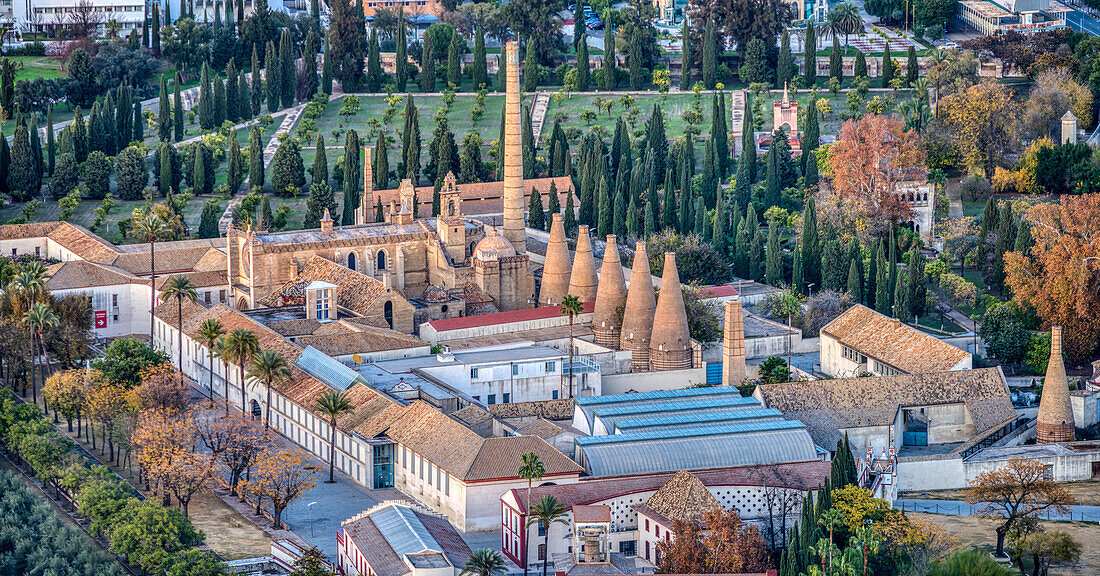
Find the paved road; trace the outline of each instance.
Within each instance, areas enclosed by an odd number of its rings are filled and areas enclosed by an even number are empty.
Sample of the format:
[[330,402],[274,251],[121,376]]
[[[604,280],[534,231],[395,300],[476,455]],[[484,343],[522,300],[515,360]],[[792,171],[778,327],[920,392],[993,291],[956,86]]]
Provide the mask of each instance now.
[[[975,508],[965,502],[953,500],[935,500],[898,498],[894,503],[894,507],[906,511],[910,511],[941,514],[970,516],[974,514]],[[1086,505],[1074,505],[1069,507],[1069,514],[1061,514],[1054,512],[1041,515],[1043,519],[1051,520],[1100,522],[1100,506]]]
[[1079,9],[1074,9],[1065,14],[1067,25],[1074,30],[1085,32],[1094,36],[1100,35],[1100,22],[1094,17]]

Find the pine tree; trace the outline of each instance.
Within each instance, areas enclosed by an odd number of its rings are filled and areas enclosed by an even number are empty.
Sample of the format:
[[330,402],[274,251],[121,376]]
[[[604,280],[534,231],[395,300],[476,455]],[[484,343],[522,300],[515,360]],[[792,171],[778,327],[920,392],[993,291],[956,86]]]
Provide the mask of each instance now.
[[356,130],[352,129],[347,132],[344,151],[343,176],[343,217],[341,221],[346,224],[354,223],[354,211],[359,205],[361,193],[361,162],[359,137]]
[[218,224],[220,216],[220,204],[216,198],[211,198],[204,204],[197,234],[197,238],[218,238],[220,235]]
[[880,243],[876,257],[875,302],[875,308],[879,313],[886,314],[890,313],[890,289],[888,264],[885,257],[883,245]]
[[780,44],[780,48],[777,62],[776,77],[776,85],[781,88],[786,87],[793,78],[795,72],[791,52],[789,32],[784,28],[781,35]]
[[329,178],[328,165],[323,134],[318,134],[316,145],[316,150],[313,164],[311,168],[311,183],[327,183]]
[[576,90],[581,91],[587,91],[590,83],[590,66],[588,54],[587,39],[587,35],[582,34],[577,45]]
[[[816,64],[817,58],[817,43],[816,36],[817,32],[816,27],[811,20],[807,27],[805,40],[804,44],[805,62],[802,87],[809,88],[816,86],[817,76],[817,68]],[[834,53],[837,48],[834,47]]]
[[483,88],[488,89],[488,80],[486,56],[484,28],[478,27],[475,34],[475,41],[471,74],[473,89],[476,91]]
[[532,187],[530,195],[527,217],[527,227],[540,230],[545,229],[546,216],[543,209],[543,205],[541,195],[536,188]]
[[906,85],[912,88],[918,78],[919,72],[915,47],[910,45],[907,52],[906,79]]
[[817,286],[821,286],[821,248],[817,224],[817,217],[815,203],[812,196],[806,199],[803,212],[803,225],[801,237],[802,267],[802,280],[807,284],[812,283]]
[[370,32],[367,62],[367,87],[369,92],[379,92],[384,79],[384,73],[381,66],[379,41],[377,33],[377,29],[372,27]]
[[704,38],[701,57],[702,77],[705,89],[714,89],[716,85],[716,61],[718,53],[715,34],[715,24],[713,16],[709,16],[707,22],[704,34]]
[[854,64],[853,73],[853,78],[867,78],[867,66],[865,54],[861,51],[857,51],[856,59]]
[[420,67],[420,86],[421,92],[429,93],[434,92],[436,83],[435,72],[435,58],[433,52],[433,42],[429,41],[423,43]]
[[396,87],[398,92],[405,92],[408,77],[407,48],[407,39],[406,22],[404,17],[403,8],[399,8],[397,33],[395,37],[395,79]]
[[243,155],[240,148],[239,142],[236,136],[236,131],[233,131],[230,136],[230,144],[228,156],[227,178],[226,181],[231,194],[235,194],[239,191],[244,179]]
[[184,138],[184,116],[181,92],[181,87],[182,81],[181,76],[177,73],[174,80],[173,110],[172,114],[173,126],[173,142],[181,142]]
[[461,65],[462,59],[462,52],[464,47],[464,43],[460,43],[460,35],[456,29],[452,33],[450,42],[448,48],[448,56],[447,81],[449,86],[453,86],[455,90],[460,89],[461,85],[462,69]]
[[567,193],[567,197],[565,207],[563,213],[563,224],[566,234],[573,235],[577,229],[577,223],[575,215],[575,210],[573,198],[574,194],[571,188]]
[[604,90],[611,91],[617,89],[617,62],[615,32],[612,28],[608,28],[605,33],[605,37],[604,42],[605,46],[604,53],[603,81],[602,86]]
[[213,91],[214,95],[213,102],[213,127],[219,127],[227,120],[228,108],[227,96],[224,82],[219,77],[215,77],[213,83]]
[[384,132],[380,131],[377,143],[373,152],[372,158],[374,165],[372,169],[374,181],[372,186],[377,190],[383,190],[388,188],[389,180],[388,149],[387,140]]
[[250,133],[249,160],[249,188],[259,187],[262,189],[265,183],[265,171],[263,153],[263,148],[261,140],[262,136],[262,129],[258,126],[254,126]]
[[888,41],[887,41],[884,48],[884,55],[882,61],[881,86],[883,88],[890,88],[890,82],[892,81],[894,72],[893,65],[893,61],[890,52],[890,46]]
[[836,47],[830,52],[829,65],[829,69],[830,79],[835,78],[838,83],[843,83],[843,59],[841,47]]
[[282,66],[278,59],[278,55],[273,41],[268,41],[265,51],[265,83],[267,108],[269,114],[277,112],[280,108],[282,93]]

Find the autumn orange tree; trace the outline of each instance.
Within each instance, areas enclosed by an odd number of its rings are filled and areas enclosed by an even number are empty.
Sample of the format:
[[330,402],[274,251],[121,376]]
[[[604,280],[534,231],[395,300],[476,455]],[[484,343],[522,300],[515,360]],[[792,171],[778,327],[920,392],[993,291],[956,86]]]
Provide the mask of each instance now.
[[837,141],[830,149],[830,163],[832,178],[832,190],[837,196],[832,202],[824,201],[823,206],[834,205],[837,210],[825,212],[834,220],[833,224],[839,229],[855,228],[872,236],[881,236],[891,227],[910,218],[913,213],[908,201],[897,193],[902,182],[922,179],[925,174],[925,155],[916,131],[906,130],[904,121],[891,117],[869,114],[856,121],[848,121],[843,124]]
[[132,391],[141,411],[153,411],[177,414],[186,410],[189,398],[189,389],[187,384],[181,382],[177,371],[169,364],[165,363],[147,368],[140,373],[141,384]]
[[1044,512],[1068,513],[1068,506],[1076,502],[1075,498],[1063,487],[1048,477],[1046,466],[1038,460],[1023,458],[1011,458],[1007,465],[996,470],[981,473],[971,482],[966,498],[967,502],[976,507],[976,516],[1001,522],[996,527],[997,542],[996,555],[1003,558],[1005,538],[1018,523],[1037,518]]
[[186,472],[186,467],[181,467],[178,461],[194,451],[196,444],[194,423],[190,415],[156,410],[142,413],[132,438],[135,455],[141,469],[142,475],[148,483],[152,483],[154,493],[162,496],[167,506],[170,502],[170,493],[173,489],[172,481],[187,482],[178,477]]
[[245,492],[255,496],[262,501],[264,499],[271,503],[274,529],[283,529],[281,518],[283,511],[292,503],[305,495],[316,485],[317,477],[312,466],[308,466],[308,457],[304,451],[297,449],[290,450],[278,449],[263,452],[257,459],[249,480],[243,482]]
[[963,160],[972,171],[980,171],[988,179],[993,177],[995,165],[1007,154],[1019,147],[1018,131],[1021,106],[1012,96],[1011,91],[1001,83],[990,80],[986,80],[967,89],[944,97],[940,104],[944,111],[943,118],[954,136],[955,143]]
[[[120,384],[109,381],[96,371],[93,371],[87,398],[88,434],[94,450],[96,433],[101,433],[103,442],[100,446],[101,455],[105,444],[109,449],[110,461],[115,462],[114,427],[130,408],[127,398],[128,391]],[[93,430],[93,422],[98,425],[99,431]]]
[[657,543],[660,560],[659,569],[660,573],[699,574],[725,574],[755,572],[763,572],[768,566],[768,559],[763,538],[756,527],[746,524],[735,510],[714,509],[704,514],[702,522],[676,521],[673,526],[674,538]]
[[43,394],[47,402],[54,407],[55,415],[59,414],[66,420],[69,433],[73,431],[73,420],[77,419],[77,436],[80,437],[80,418],[85,401],[85,370],[79,369],[74,369],[55,373],[48,378],[43,389]]
[[1100,194],[1062,195],[1058,203],[1044,203],[1033,206],[1026,214],[1035,243],[1027,253],[1012,251],[1005,254],[1006,285],[1011,289],[1015,301],[1024,306],[1034,308],[1046,326],[1059,325],[1063,327],[1063,346],[1070,362],[1075,365],[1087,361],[1100,338],[1100,323],[1096,319],[1100,314],[1100,244]]

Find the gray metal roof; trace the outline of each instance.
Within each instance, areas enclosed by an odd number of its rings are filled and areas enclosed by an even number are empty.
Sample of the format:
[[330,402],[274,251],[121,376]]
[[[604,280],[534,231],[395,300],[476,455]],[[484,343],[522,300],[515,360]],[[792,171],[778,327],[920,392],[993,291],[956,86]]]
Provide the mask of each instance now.
[[636,404],[650,401],[679,398],[695,398],[723,396],[733,394],[740,396],[740,392],[736,387],[728,386],[713,386],[715,387],[692,388],[620,394],[575,398],[576,403],[581,406],[590,406],[612,404]]
[[[665,437],[642,441],[607,442],[582,445],[581,438],[577,438],[577,456],[589,475],[596,477],[644,474],[725,467],[818,460],[818,452],[807,430],[795,421],[796,426],[736,434],[683,437],[679,430],[669,432]],[[598,438],[615,438],[629,435],[612,435]]]
[[371,520],[390,546],[399,557],[429,550],[438,552],[443,550],[412,509],[406,506],[394,504],[368,513]]
[[777,421],[782,420],[782,415],[778,410],[770,409],[758,409],[754,410],[739,410],[703,413],[677,414],[620,420],[615,423],[616,433],[639,432],[653,430],[676,429],[709,424],[717,424],[754,421]]
[[662,402],[635,405],[600,407],[592,411],[593,415],[591,424],[595,430],[594,426],[597,420],[602,423],[603,427],[610,433],[618,421],[622,420],[635,419],[646,416],[669,415],[676,413],[685,414],[698,414],[733,411],[740,409],[758,409],[762,407],[759,402],[752,398],[738,397],[708,398],[697,400]]
[[753,433],[762,431],[805,428],[803,423],[793,420],[747,422],[683,428],[672,430],[651,430],[625,433],[582,437],[576,438],[576,444],[583,446],[587,446],[603,444],[618,444],[666,439],[711,436],[722,436]]
[[366,383],[357,372],[311,346],[307,346],[293,365],[335,390],[344,391],[357,381]]

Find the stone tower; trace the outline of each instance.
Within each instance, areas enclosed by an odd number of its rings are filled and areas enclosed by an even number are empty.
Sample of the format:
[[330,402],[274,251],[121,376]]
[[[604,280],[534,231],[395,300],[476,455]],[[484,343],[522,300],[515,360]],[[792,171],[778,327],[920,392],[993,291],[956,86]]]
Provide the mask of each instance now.
[[355,213],[356,220],[354,224],[365,224],[373,221],[375,210],[373,194],[373,177],[372,154],[372,147],[366,146],[364,150],[363,186],[359,209]]
[[619,349],[620,341],[622,317],[620,313],[626,299],[626,287],[616,242],[616,235],[608,235],[597,288],[592,325],[595,343],[611,349]]
[[572,266],[561,213],[552,214],[552,219],[538,302],[538,306],[551,306],[560,304],[568,290],[570,282],[570,270]]
[[461,195],[458,190],[456,180],[452,172],[448,172],[444,179],[443,185],[440,191],[440,201],[441,213],[437,220],[437,229],[440,240],[448,256],[454,265],[462,265],[466,259],[466,248],[465,219],[462,214],[461,201]]
[[722,384],[728,386],[740,385],[746,377],[746,363],[742,307],[739,298],[736,298],[725,302],[725,319],[723,337],[722,364]]
[[676,265],[675,253],[666,251],[661,285],[653,320],[652,334],[649,345],[649,359],[650,369],[654,371],[685,369],[692,367],[692,351],[685,307]]
[[1051,352],[1044,380],[1042,394],[1037,419],[1037,443],[1067,442],[1075,440],[1075,425],[1065,368],[1062,357],[1061,326],[1052,326],[1051,331]]
[[647,252],[645,242],[640,241],[636,243],[631,275],[624,311],[620,349],[632,351],[631,370],[636,372],[649,371],[649,342],[653,327],[654,310],[656,306]]
[[580,302],[588,302],[596,299],[598,281],[596,271],[594,257],[588,230],[588,226],[581,225],[578,230],[577,243],[568,288],[568,294],[577,296]]
[[503,188],[503,236],[512,244],[518,256],[526,253],[523,171],[521,115],[519,73],[518,45],[516,41],[508,41],[505,47],[506,69],[506,83]]

